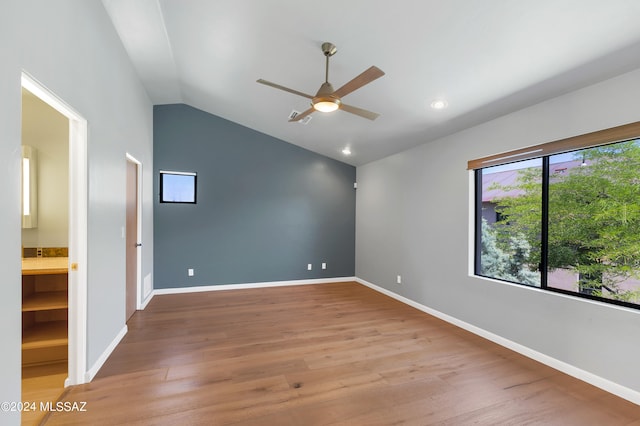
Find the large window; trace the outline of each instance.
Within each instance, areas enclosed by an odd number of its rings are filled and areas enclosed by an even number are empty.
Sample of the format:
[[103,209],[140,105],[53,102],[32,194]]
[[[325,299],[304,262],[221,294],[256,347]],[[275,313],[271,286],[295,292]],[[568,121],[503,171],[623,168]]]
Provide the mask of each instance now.
[[475,274],[516,283],[636,308],[640,308],[640,137],[640,125],[635,123],[614,129],[567,140],[469,162],[476,175],[476,227]]

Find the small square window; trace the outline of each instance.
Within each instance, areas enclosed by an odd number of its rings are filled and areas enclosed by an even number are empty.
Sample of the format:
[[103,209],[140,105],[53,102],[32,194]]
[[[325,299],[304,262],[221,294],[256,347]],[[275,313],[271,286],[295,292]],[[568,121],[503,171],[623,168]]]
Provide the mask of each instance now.
[[197,174],[190,172],[160,171],[160,203],[189,203],[196,204]]

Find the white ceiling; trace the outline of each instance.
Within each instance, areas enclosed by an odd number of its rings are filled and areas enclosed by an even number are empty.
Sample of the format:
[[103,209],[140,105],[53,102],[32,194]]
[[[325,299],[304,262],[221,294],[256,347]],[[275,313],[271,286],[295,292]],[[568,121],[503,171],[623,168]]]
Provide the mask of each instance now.
[[[272,136],[353,165],[361,165],[587,85],[640,67],[640,0],[338,0],[102,0],[143,83],[154,104],[184,103]],[[256,83],[258,77],[313,95],[324,80],[324,57],[319,46],[326,40],[335,44],[339,52],[331,58],[330,79],[336,89],[372,65],[380,67],[387,75],[344,97],[346,103],[382,114],[375,122],[341,111],[325,114],[315,112],[307,125],[287,122],[291,110],[304,111],[310,106],[308,99]],[[436,98],[446,99],[449,108],[435,111],[428,106]],[[340,152],[347,145],[353,153],[347,157]]]

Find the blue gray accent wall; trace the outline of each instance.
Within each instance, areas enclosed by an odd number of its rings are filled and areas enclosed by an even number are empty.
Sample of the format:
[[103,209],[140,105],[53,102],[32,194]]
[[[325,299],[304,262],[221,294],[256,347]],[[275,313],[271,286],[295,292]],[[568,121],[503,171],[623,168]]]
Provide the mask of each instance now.
[[[355,167],[342,163],[183,104],[154,106],[154,288],[168,288],[355,276]],[[159,203],[159,170],[197,172],[197,204],[173,204]],[[195,269],[193,277],[186,274],[189,268]],[[327,270],[320,269],[323,262],[327,264]],[[313,265],[312,271],[306,270],[309,263]]]

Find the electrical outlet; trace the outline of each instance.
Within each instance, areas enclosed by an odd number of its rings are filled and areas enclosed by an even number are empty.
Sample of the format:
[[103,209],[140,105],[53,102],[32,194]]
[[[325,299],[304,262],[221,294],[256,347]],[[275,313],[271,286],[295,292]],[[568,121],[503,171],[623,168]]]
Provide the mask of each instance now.
[[398,284],[402,284],[402,279],[401,275],[397,275],[396,283]]
[[190,268],[188,270],[188,276],[194,276],[194,269]]
[[310,262],[307,266],[307,270],[310,271],[312,270],[312,265]]
[[321,268],[324,270],[328,269],[327,268],[327,264],[324,262],[323,261]]

